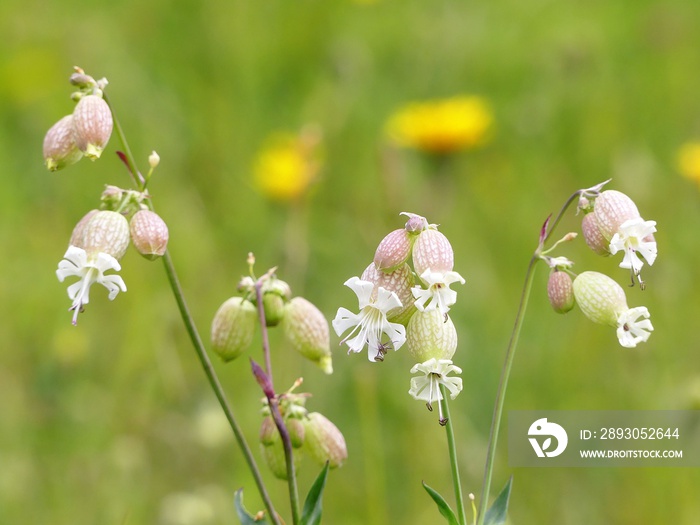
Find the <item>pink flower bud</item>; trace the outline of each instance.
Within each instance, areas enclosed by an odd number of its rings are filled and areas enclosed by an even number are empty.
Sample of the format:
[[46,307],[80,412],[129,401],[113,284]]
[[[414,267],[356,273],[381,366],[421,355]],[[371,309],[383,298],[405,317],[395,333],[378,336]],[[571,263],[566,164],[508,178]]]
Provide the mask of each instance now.
[[73,115],[67,115],[61,119],[49,129],[45,136],[43,144],[43,154],[46,165],[50,172],[56,171],[62,169],[79,161],[82,157],[83,153],[78,147],[74,139],[73,122]]
[[224,302],[215,314],[212,324],[211,333],[212,349],[225,361],[230,361],[238,357],[249,347],[254,335],[257,317],[257,310],[250,301],[245,300],[241,297],[233,297]]
[[340,431],[333,423],[320,413],[314,412],[308,414],[308,419],[305,420],[306,431],[305,436],[304,450],[319,464],[323,464],[328,460],[330,468],[336,468],[341,466],[347,458],[348,453],[344,437]]
[[122,258],[128,247],[130,235],[128,222],[124,216],[117,212],[104,210],[100,211],[92,210],[78,224],[74,230],[71,239],[71,244],[85,250],[89,255],[98,252],[106,253],[118,260]]
[[406,324],[415,310],[414,299],[411,290],[415,283],[414,277],[409,265],[405,263],[394,271],[386,273],[377,269],[374,263],[371,263],[361,275],[361,280],[371,282],[375,285],[371,296],[372,300],[377,298],[377,291],[380,286],[387,290],[396,294],[402,305],[387,312],[387,321],[397,323]]
[[572,280],[569,274],[563,271],[554,271],[550,274],[547,286],[548,298],[555,312],[563,314],[569,312],[573,307],[575,303],[575,299]]
[[281,324],[286,338],[291,344],[293,348],[306,358],[314,362],[327,374],[331,374],[333,370],[330,348],[329,326],[325,317],[312,303],[301,297],[295,297],[285,306]]
[[374,263],[377,269],[386,272],[391,272],[406,262],[410,254],[415,236],[410,234],[406,229],[402,228],[393,231],[386,236],[380,243],[376,251],[374,258]]
[[437,309],[425,311],[417,311],[411,318],[407,326],[406,343],[409,351],[416,361],[421,363],[433,358],[438,360],[451,359],[456,350],[458,339],[456,330],[452,320]]
[[73,124],[75,141],[78,147],[86,156],[92,160],[99,158],[110,138],[113,126],[113,120],[110,108],[101,96],[93,95],[87,95],[82,97],[76,106],[73,113]]
[[449,241],[442,233],[435,229],[426,229],[419,234],[415,242],[413,249],[413,257],[414,269],[417,275],[421,275],[429,268],[432,272],[445,273],[453,270],[454,264],[454,255],[452,247]]
[[627,220],[639,218],[640,214],[635,204],[627,195],[615,190],[605,190],[595,199],[594,206],[594,213],[601,233],[608,242],[618,231],[620,226]]
[[154,260],[163,255],[166,251],[169,237],[169,233],[166,223],[155,212],[148,210],[140,210],[134,214],[130,222],[130,230],[131,236],[134,246],[141,255],[150,260]]
[[585,242],[593,251],[599,255],[606,256],[610,255],[609,246],[609,241],[603,235],[599,227],[595,213],[588,213],[583,217],[582,224],[582,231]]

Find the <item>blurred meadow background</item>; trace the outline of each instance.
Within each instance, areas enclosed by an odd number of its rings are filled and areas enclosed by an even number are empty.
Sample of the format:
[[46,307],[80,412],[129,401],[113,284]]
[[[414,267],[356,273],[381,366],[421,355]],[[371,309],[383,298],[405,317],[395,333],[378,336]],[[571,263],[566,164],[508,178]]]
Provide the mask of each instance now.
[[[0,238],[4,253],[0,260],[0,519],[1,523],[210,525],[236,523],[232,493],[242,486],[250,511],[263,506],[188,341],[160,262],[149,263],[131,249],[121,262],[128,289],[111,304],[98,286],[77,327],[71,326],[65,287],[54,276],[75,222],[98,204],[104,184],[129,185],[114,135],[102,159],[50,174],[42,164],[41,145],[47,128],[73,108],[68,80],[74,64],[110,81],[108,93],[141,166],[154,148],[162,159],[149,189],[170,229],[170,250],[196,322],[207,341],[212,317],[246,271],[246,253],[255,252],[259,271],[279,264],[279,276],[332,319],[339,306],[356,309],[356,297],[342,283],[368,266],[383,235],[405,223],[398,212],[413,211],[438,224],[454,245],[457,271],[467,280],[451,313],[461,339],[454,362],[464,369],[464,392],[450,405],[458,439],[464,489],[479,495],[495,391],[526,268],[543,221],[576,190],[613,177],[610,187],[631,195],[645,218],[658,221],[659,259],[644,272],[648,290],[627,289],[630,306],[647,305],[656,332],[636,349],[621,349],[611,328],[592,324],[576,309],[564,317],[553,312],[546,299],[547,268],[538,268],[505,409],[700,409],[700,339],[697,332],[700,204],[700,163],[687,148],[681,176],[679,150],[700,137],[700,4],[693,0],[492,0],[488,2],[441,0],[94,1],[4,0],[0,6],[0,157]],[[324,524],[438,524],[442,520],[419,482],[424,480],[452,500],[444,432],[432,414],[407,394],[412,361],[406,352],[391,353],[383,364],[369,364],[365,354],[347,356],[331,333],[335,373],[329,377],[291,351],[278,332],[271,331],[276,387],[281,391],[302,375],[310,409],[324,413],[344,432],[350,454],[346,465],[330,474],[324,501]],[[697,524],[700,516],[700,471],[689,468],[510,469],[503,424],[493,495],[515,474],[509,521],[514,524]],[[387,133],[387,122],[410,102],[478,96],[492,117],[486,133],[474,146],[441,157],[396,144]],[[265,149],[289,140],[289,133],[313,150],[312,185],[299,191],[264,182]],[[261,394],[245,357],[226,365],[211,357],[256,454]],[[614,260],[596,257],[580,238],[556,252],[576,261],[575,271],[601,270],[625,285],[629,275]],[[286,487],[262,467],[278,510],[289,517]],[[300,490],[305,493],[319,468],[307,460],[301,465]],[[580,218],[570,211],[557,232],[579,231]],[[248,353],[260,361],[259,336]]]

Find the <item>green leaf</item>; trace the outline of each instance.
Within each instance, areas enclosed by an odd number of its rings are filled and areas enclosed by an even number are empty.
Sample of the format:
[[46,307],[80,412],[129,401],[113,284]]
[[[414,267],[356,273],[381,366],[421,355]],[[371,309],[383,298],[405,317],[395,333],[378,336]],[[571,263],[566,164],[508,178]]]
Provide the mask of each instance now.
[[507,516],[507,512],[512,485],[512,475],[505,486],[492,505],[487,511],[485,516],[484,525],[501,525],[505,524]]
[[423,486],[428,493],[436,504],[441,515],[446,518],[448,525],[460,525],[454,513],[450,507],[441,495],[436,491],[429,486],[424,482],[422,482]]
[[243,504],[243,489],[240,489],[235,492],[234,500],[234,504],[237,514],[242,525],[269,525],[269,522],[264,518],[260,520],[256,520],[245,508]]
[[329,464],[327,461],[325,466],[313,484],[306,498],[303,509],[300,521],[300,525],[316,525],[320,523],[322,511],[322,496],[326,481],[329,469]]

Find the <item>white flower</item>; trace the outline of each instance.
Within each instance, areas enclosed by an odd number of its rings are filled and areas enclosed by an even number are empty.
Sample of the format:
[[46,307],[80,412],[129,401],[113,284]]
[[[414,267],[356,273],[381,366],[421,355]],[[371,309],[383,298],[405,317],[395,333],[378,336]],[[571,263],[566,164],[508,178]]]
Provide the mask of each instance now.
[[456,301],[457,292],[449,288],[451,283],[458,282],[464,285],[465,281],[458,272],[450,271],[444,273],[438,272],[433,272],[428,268],[420,277],[427,287],[425,290],[419,286],[412,288],[413,297],[416,298],[415,304],[416,308],[421,311],[427,311],[438,309],[442,315],[446,315],[450,308]]
[[639,257],[638,254],[642,255],[649,265],[653,264],[657,255],[657,245],[655,241],[651,240],[643,240],[647,237],[656,232],[656,221],[646,221],[640,217],[634,219],[630,219],[621,224],[618,230],[611,239],[609,249],[611,254],[615,254],[619,251],[624,251],[624,258],[619,267],[630,269],[638,276],[644,263]]
[[[636,347],[638,343],[647,341],[650,336],[650,332],[654,329],[649,319],[650,315],[646,307],[635,307],[622,312],[618,316],[618,320],[617,335],[620,343],[623,347],[630,348]],[[639,317],[643,317],[642,321],[638,321]]]
[[[444,385],[450,394],[452,400],[462,391],[462,379],[457,377],[449,377],[450,373],[462,374],[462,369],[454,365],[451,360],[443,359],[439,360],[432,358],[422,363],[414,365],[411,370],[412,375],[418,373],[422,375],[411,378],[411,387],[408,393],[415,399],[425,401],[428,409],[432,411],[432,403],[444,399],[439,385]],[[441,424],[445,424],[446,420],[443,418],[441,405],[439,405],[439,415]]]
[[[387,348],[392,348],[396,350],[402,346],[406,339],[405,327],[397,323],[392,323],[387,320],[387,311],[403,306],[396,293],[389,291],[382,287],[378,287],[376,299],[372,299],[374,284],[368,281],[364,281],[355,276],[343,283],[353,290],[358,297],[360,313],[355,314],[344,308],[340,308],[331,324],[339,337],[348,329],[354,328],[339,344],[345,343],[352,352],[359,352],[368,344],[368,357],[370,361],[382,361]],[[382,343],[382,333],[387,335],[390,343]]]
[[97,252],[88,256],[85,250],[70,245],[64,256],[64,260],[59,262],[56,274],[60,282],[64,281],[66,277],[76,276],[81,279],[68,287],[68,294],[73,303],[70,309],[74,311],[72,323],[77,325],[77,316],[82,310],[84,305],[89,302],[89,291],[92,284],[96,282],[104,286],[109,292],[109,299],[113,300],[120,290],[126,292],[126,286],[122,278],[116,275],[103,275],[108,270],[120,271],[120,263],[112,256],[102,252]]

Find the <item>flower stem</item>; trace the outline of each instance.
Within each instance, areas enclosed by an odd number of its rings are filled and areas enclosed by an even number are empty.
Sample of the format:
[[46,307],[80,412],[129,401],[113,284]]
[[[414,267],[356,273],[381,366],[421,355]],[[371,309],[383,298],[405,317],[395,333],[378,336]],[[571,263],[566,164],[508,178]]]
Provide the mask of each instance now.
[[459,521],[460,525],[467,525],[467,521],[462,492],[454,433],[452,422],[450,416],[447,398],[447,392],[444,385],[440,385],[442,396],[441,404],[443,413],[446,420],[445,428],[446,432],[451,466],[452,477],[456,503],[459,515]]
[[268,512],[271,521],[276,525],[281,525],[250,448],[229,404],[219,380],[204,347],[203,343],[192,318],[185,300],[170,254],[167,250],[163,256],[165,270],[185,326],[208,381],[218,400],[224,412],[238,444],[243,454],[256,483],[260,495]]
[[[210,360],[185,300],[183,291],[170,255],[167,249],[163,256],[164,268],[184,324],[196,353],[199,359],[208,381],[223,410],[257,486],[259,493],[271,520],[274,525],[280,525],[280,522],[250,448],[229,404],[223,389]],[[139,171],[125,135],[111,104],[105,95],[105,101],[109,104],[113,117],[117,134],[124,149],[128,170],[136,187],[141,191],[145,191],[145,182]],[[152,199],[146,199],[147,206],[153,211],[154,207]]]
[[487,507],[495,459],[496,448],[508,381],[514,358],[518,340],[529,298],[533,279],[535,264],[540,258],[534,254],[529,264],[514,326],[508,346],[497,393],[490,432],[488,449],[482,488],[482,492],[477,521],[477,525],[483,525]]
[[526,274],[517,314],[507,349],[495,402],[489,438],[489,443],[482,487],[482,492],[477,519],[477,525],[483,525],[486,511],[488,507],[489,494],[492,478],[499,430],[502,417],[506,391],[518,341],[529,299],[533,280],[535,265],[539,260],[545,243],[551,236],[568,208],[584,190],[578,190],[569,197],[560,210],[553,222],[546,221],[541,235],[539,244],[530,260]]
[[[278,406],[278,396],[265,392],[268,398],[268,402],[272,417],[280,434],[284,450],[291,510],[293,524],[298,525],[300,518],[300,508],[298,491],[291,439]],[[258,313],[262,334],[262,342],[267,378],[273,394],[274,388],[272,378],[272,370],[268,332],[264,309],[262,288],[264,281],[272,275],[277,268],[273,268],[255,282],[255,290]]]

